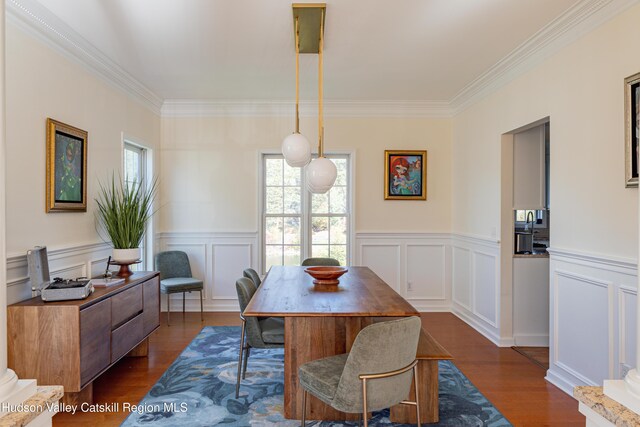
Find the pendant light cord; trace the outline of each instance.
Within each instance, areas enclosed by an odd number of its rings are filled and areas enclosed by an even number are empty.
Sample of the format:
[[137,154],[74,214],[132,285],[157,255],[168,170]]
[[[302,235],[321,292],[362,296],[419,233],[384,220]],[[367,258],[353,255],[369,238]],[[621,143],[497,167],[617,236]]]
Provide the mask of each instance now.
[[295,24],[295,35],[296,67],[296,89],[295,112],[295,133],[300,133],[299,130],[299,46],[299,19],[300,18],[296,17]]
[[324,10],[321,14],[320,37],[319,44],[318,77],[319,75],[318,93],[318,97],[319,109],[318,113],[319,125],[318,131],[319,137],[318,158],[324,157],[323,142],[324,131],[323,124],[323,46],[324,14]]

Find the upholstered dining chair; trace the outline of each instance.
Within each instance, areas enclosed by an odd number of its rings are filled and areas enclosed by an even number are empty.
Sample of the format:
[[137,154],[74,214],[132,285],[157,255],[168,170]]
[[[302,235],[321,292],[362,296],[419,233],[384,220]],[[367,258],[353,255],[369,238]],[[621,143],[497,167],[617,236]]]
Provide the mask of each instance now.
[[243,271],[243,276],[252,280],[254,284],[258,287],[261,285],[261,281],[260,277],[257,272],[253,269],[252,268],[248,268]]
[[301,265],[304,266],[340,266],[340,262],[333,258],[312,257],[304,260]]
[[176,293],[183,293],[183,315],[185,311],[185,293],[199,290],[200,294],[201,322],[203,319],[203,300],[202,295],[203,285],[203,281],[197,278],[193,278],[189,261],[187,254],[181,251],[167,251],[156,254],[155,259],[155,267],[160,273],[160,289],[162,293],[167,295],[167,324],[170,325],[170,295]]
[[240,316],[242,323],[240,346],[238,361],[238,365],[236,391],[236,398],[239,398],[239,393],[241,378],[245,380],[250,348],[284,348],[284,323],[277,318],[267,317],[268,318],[246,317],[243,314],[246,308],[257,289],[257,287],[251,279],[244,277],[236,280],[236,288],[240,309]]
[[[302,426],[305,427],[305,417],[307,394],[310,393],[337,410],[348,413],[362,412],[365,427],[368,427],[367,412],[380,410],[401,403],[416,406],[417,426],[421,424],[417,379],[417,366],[416,353],[422,323],[418,317],[408,317],[401,319],[373,324],[362,329],[357,336],[349,353],[316,360],[301,365],[299,369],[299,381],[303,389],[302,418]],[[412,378],[416,378],[415,385],[415,402],[406,401],[410,391]]]

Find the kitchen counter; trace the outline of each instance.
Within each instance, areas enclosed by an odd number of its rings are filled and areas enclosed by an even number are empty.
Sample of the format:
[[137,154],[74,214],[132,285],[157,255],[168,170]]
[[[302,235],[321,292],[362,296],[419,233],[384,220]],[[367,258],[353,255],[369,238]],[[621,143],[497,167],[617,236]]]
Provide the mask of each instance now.
[[549,253],[545,251],[543,252],[535,252],[535,250],[533,254],[513,254],[513,258],[547,258],[549,257]]

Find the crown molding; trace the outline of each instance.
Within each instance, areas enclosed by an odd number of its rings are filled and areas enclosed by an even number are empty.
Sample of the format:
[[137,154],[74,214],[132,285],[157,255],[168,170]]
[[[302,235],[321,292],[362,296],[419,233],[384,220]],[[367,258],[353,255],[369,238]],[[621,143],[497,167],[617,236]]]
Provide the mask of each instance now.
[[582,0],[574,5],[557,18],[548,24],[502,59],[462,89],[449,103],[454,116],[510,82],[519,76],[534,68],[546,59],[583,35],[593,30],[602,24],[640,1],[640,0]]
[[139,81],[82,37],[72,28],[58,18],[38,2],[33,0],[6,0],[6,7],[7,22],[13,24],[27,33],[35,37],[73,61],[78,62],[93,73],[141,103],[159,116],[162,105],[162,99]]
[[[170,99],[164,101],[161,114],[164,117],[277,117],[281,116],[292,117],[295,111],[295,105],[293,101],[276,100],[204,100],[182,99]],[[448,118],[453,116],[448,101],[338,101],[324,100],[324,116],[329,117],[397,117],[434,118]],[[306,102],[300,102],[300,116],[305,117],[313,117],[317,116],[318,107],[316,102]]]

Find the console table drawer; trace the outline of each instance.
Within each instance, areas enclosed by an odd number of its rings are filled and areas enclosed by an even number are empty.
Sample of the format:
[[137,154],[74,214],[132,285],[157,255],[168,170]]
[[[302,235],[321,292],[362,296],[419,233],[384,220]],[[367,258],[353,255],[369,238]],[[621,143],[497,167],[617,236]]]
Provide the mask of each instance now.
[[138,285],[115,295],[111,299],[112,303],[111,307],[112,311],[111,318],[112,329],[118,327],[123,323],[127,321],[139,313],[143,311],[143,303],[142,286]]
[[138,315],[120,327],[112,331],[111,336],[111,363],[113,363],[128,352],[143,339],[143,314]]
[[111,312],[111,300],[106,300],[80,311],[80,362],[81,370],[80,385],[83,386],[92,379],[99,373],[110,365],[110,356],[111,356],[109,343],[111,334],[111,326],[110,322]]

